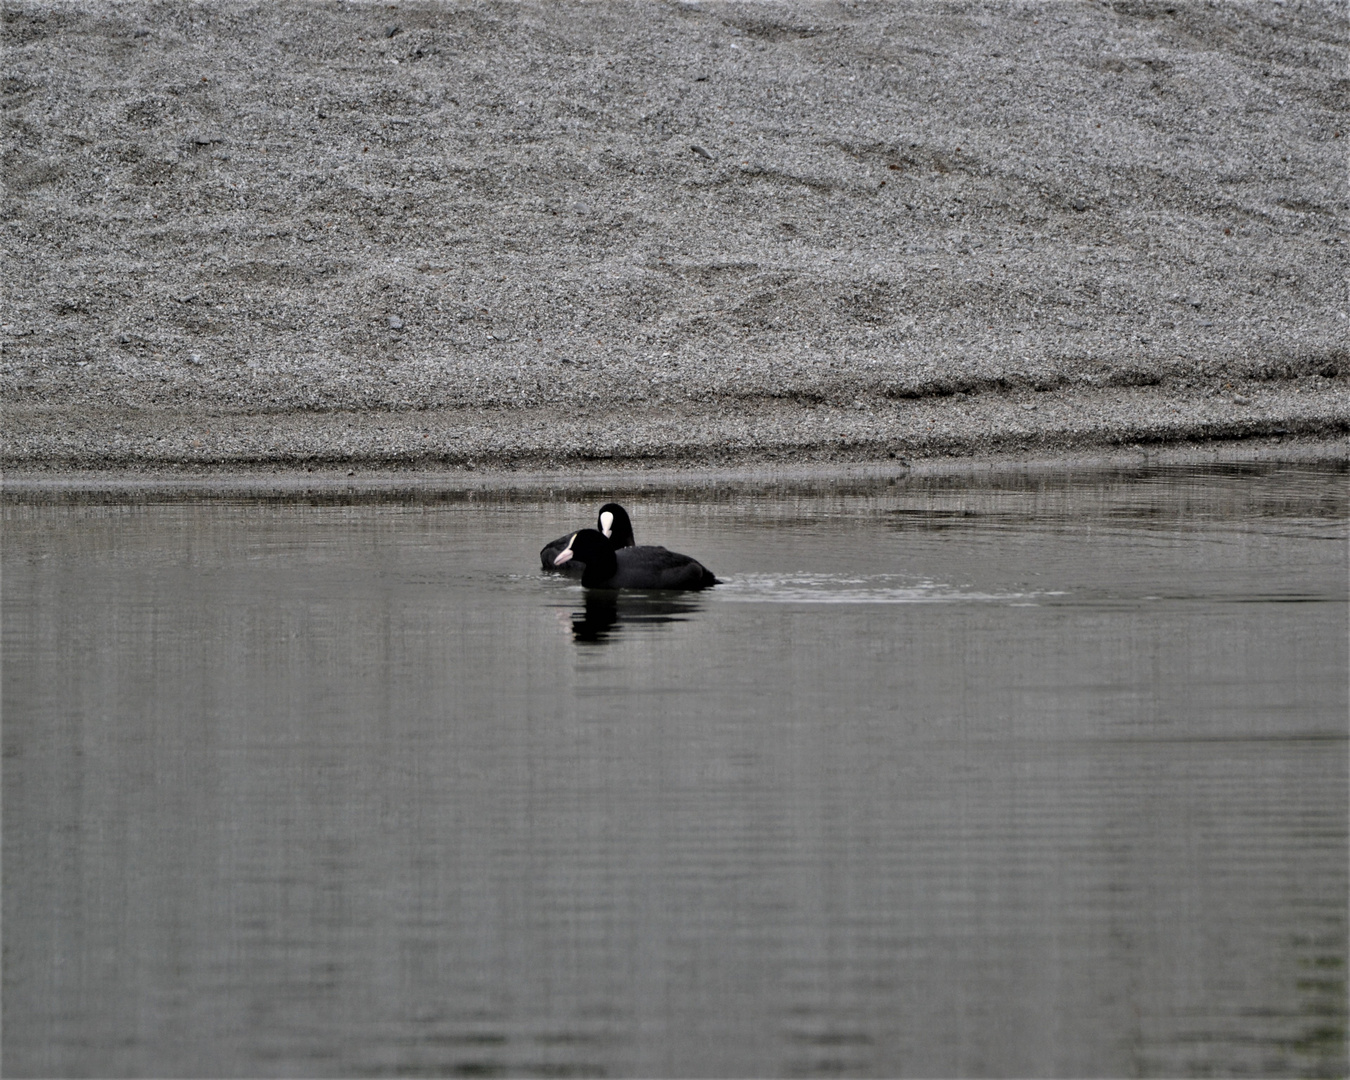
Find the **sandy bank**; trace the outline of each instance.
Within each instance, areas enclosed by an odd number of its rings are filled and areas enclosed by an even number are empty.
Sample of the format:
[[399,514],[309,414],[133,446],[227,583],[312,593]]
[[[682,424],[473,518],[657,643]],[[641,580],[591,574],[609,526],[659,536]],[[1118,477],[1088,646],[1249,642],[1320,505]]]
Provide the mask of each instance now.
[[583,461],[703,463],[892,460],[889,455],[1075,453],[1096,447],[1282,437],[1340,438],[1350,427],[1350,370],[1345,303],[1346,14],[1342,5],[1129,2],[1036,5],[627,3],[9,5],[6,15],[5,265],[0,458],[8,468],[160,464],[552,467]]

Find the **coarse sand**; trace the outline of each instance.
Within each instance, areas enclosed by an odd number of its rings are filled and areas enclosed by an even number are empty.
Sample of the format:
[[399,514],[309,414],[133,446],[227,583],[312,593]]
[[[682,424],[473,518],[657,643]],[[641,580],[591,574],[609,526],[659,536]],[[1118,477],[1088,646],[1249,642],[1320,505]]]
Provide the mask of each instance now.
[[791,467],[1007,456],[1072,457],[1132,448],[1297,447],[1344,460],[1350,412],[1346,286],[1349,9],[1342,3],[1139,0],[996,3],[532,2],[9,3],[4,8],[3,281],[0,461],[9,477],[86,469],[495,469]]

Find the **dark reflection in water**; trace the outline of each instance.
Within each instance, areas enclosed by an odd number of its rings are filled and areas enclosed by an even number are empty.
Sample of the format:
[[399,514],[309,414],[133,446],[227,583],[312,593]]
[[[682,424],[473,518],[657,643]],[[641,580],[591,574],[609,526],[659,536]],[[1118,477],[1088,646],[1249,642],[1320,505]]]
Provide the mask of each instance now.
[[[3,566],[3,1071],[8,1075],[788,1076],[1345,1075],[1347,888],[1347,494],[1344,470],[1249,467],[856,482],[550,492],[477,489],[182,500],[5,495]],[[593,594],[537,568],[537,548],[614,495],[631,507],[639,537],[698,555],[726,582],[700,595]]]
[[610,590],[585,590],[584,610],[572,615],[572,629],[577,642],[597,643],[606,641],[621,623],[641,627],[653,627],[686,621],[700,606],[695,594]]

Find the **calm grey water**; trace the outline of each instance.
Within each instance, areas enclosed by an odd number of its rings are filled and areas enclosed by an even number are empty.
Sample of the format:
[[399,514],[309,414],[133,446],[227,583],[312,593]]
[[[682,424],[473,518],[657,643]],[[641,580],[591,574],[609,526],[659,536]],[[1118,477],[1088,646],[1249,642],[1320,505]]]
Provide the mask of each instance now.
[[[1347,893],[1347,488],[1345,471],[1284,467],[752,487],[417,492],[278,500],[107,501],[6,496],[3,568],[3,1070],[16,1075],[834,1076],[1345,1076]],[[576,583],[538,572],[536,549],[616,494],[631,508],[639,538],[699,556],[727,582],[707,594],[588,603]]]

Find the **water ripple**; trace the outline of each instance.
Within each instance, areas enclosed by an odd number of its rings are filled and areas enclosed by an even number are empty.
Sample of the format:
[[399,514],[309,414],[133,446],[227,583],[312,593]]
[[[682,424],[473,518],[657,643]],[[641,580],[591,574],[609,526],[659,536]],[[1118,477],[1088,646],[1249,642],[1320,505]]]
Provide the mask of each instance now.
[[839,604],[921,604],[966,603],[1033,604],[1046,597],[1064,595],[1057,592],[983,592],[934,581],[908,579],[901,575],[879,575],[865,576],[830,574],[794,573],[790,574],[743,574],[718,586],[716,595],[721,599],[746,602]]

